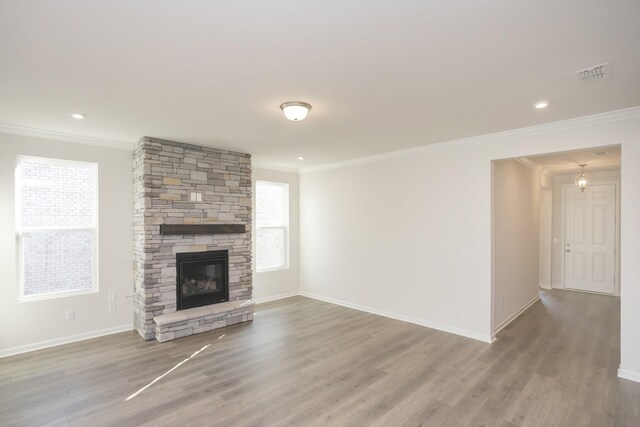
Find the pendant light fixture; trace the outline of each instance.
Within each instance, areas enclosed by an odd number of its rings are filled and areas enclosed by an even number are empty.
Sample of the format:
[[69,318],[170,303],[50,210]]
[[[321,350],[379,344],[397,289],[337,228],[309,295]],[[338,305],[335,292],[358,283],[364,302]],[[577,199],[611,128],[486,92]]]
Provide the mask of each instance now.
[[576,187],[580,189],[581,192],[585,192],[584,191],[587,187],[587,180],[584,174],[584,168],[587,164],[581,164],[579,165],[581,168],[580,175],[576,178],[575,183]]
[[310,104],[303,102],[286,102],[282,104],[281,103],[280,107],[284,114],[287,119],[293,121],[300,121],[306,118],[308,113],[311,108]]

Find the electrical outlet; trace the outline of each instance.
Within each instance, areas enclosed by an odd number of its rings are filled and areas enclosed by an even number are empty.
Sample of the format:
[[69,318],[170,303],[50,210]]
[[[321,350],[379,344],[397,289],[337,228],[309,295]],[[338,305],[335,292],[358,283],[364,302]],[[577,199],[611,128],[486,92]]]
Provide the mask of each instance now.
[[115,313],[116,310],[115,303],[112,303],[108,304],[108,313]]
[[108,295],[108,302],[115,302],[115,293],[113,292],[109,292]]
[[501,309],[504,308],[504,299],[501,299],[500,301],[500,305]]
[[66,320],[74,320],[75,318],[75,310],[73,309],[67,309],[65,315]]

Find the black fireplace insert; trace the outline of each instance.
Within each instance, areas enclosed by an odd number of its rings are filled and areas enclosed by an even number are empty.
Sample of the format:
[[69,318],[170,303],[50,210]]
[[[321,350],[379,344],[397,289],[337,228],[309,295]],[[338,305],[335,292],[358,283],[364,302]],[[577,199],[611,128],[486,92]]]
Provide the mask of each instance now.
[[177,283],[177,309],[179,310],[228,301],[229,297],[228,276],[228,250],[224,250],[190,253],[176,253]]

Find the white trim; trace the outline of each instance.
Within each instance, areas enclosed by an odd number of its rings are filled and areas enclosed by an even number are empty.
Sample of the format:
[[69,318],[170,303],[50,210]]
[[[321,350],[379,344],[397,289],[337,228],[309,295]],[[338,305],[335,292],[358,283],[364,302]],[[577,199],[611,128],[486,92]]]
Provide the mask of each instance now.
[[298,174],[300,170],[297,168],[266,162],[252,160],[251,164],[253,169],[259,169],[270,170],[289,173]]
[[0,133],[23,136],[40,138],[65,142],[77,143],[97,146],[117,149],[131,151],[135,146],[135,142],[127,142],[73,134],[69,133],[17,126],[13,125],[0,123]]
[[488,343],[492,343],[492,337],[474,332],[449,326],[423,320],[386,311],[355,304],[348,302],[301,291],[299,295],[310,298],[338,305],[381,316],[414,324],[454,334]]
[[[256,273],[266,273],[284,270],[288,270],[290,265],[286,264],[281,266],[275,267],[270,267],[262,268],[258,269],[256,266]],[[286,234],[286,228],[284,227],[261,227],[261,229],[269,228],[278,229],[284,229]]]
[[292,297],[297,296],[300,294],[296,291],[297,292],[292,292],[280,294],[272,296],[255,299],[252,300],[256,304],[260,304],[269,302],[288,298]]
[[[538,135],[625,120],[640,118],[640,106],[628,108],[544,124],[447,141],[399,150],[391,151],[376,155],[368,156],[307,168],[297,168],[268,162],[252,161],[252,167],[257,168],[292,173],[309,173],[374,162],[390,159],[412,156],[421,153],[425,153],[453,148],[463,145],[473,145],[494,142],[509,139]],[[119,141],[55,131],[25,127],[0,123],[0,133],[49,139],[59,141],[85,144],[125,150],[133,150],[136,142]]]
[[561,131],[575,129],[595,125],[640,118],[640,106],[576,118],[539,125],[477,136],[424,145],[422,146],[399,150],[337,162],[335,163],[300,169],[300,173],[310,173],[339,168],[376,162],[384,160],[414,156],[420,154],[450,149],[462,146],[477,145],[546,134]]
[[551,290],[553,288],[549,285],[546,285],[542,283],[539,283],[539,288],[547,290]]
[[517,311],[503,322],[497,326],[493,334],[493,338],[503,329],[507,326],[518,317],[539,300],[541,299],[539,294],[530,301],[526,303]]
[[110,328],[64,337],[16,347],[0,350],[0,358],[8,357],[14,355],[58,346],[71,343],[99,337],[133,330],[133,324],[129,324]]
[[617,376],[620,378],[636,382],[640,382],[640,373],[620,368],[619,368],[617,372]]
[[513,159],[520,163],[526,166],[535,172],[538,173],[542,172],[544,168],[533,162],[527,158],[525,157],[521,157]]

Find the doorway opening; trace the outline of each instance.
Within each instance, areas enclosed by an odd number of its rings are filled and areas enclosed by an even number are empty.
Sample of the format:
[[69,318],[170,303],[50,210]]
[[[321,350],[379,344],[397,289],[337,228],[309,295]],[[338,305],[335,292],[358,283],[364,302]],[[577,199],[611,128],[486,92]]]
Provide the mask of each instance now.
[[[595,293],[615,297],[620,295],[620,179],[621,146],[607,146],[572,151],[516,158],[493,160],[492,167],[492,331],[494,336],[539,300],[542,291],[561,290]],[[584,165],[585,188],[578,188],[576,178],[580,177],[580,165]]]

